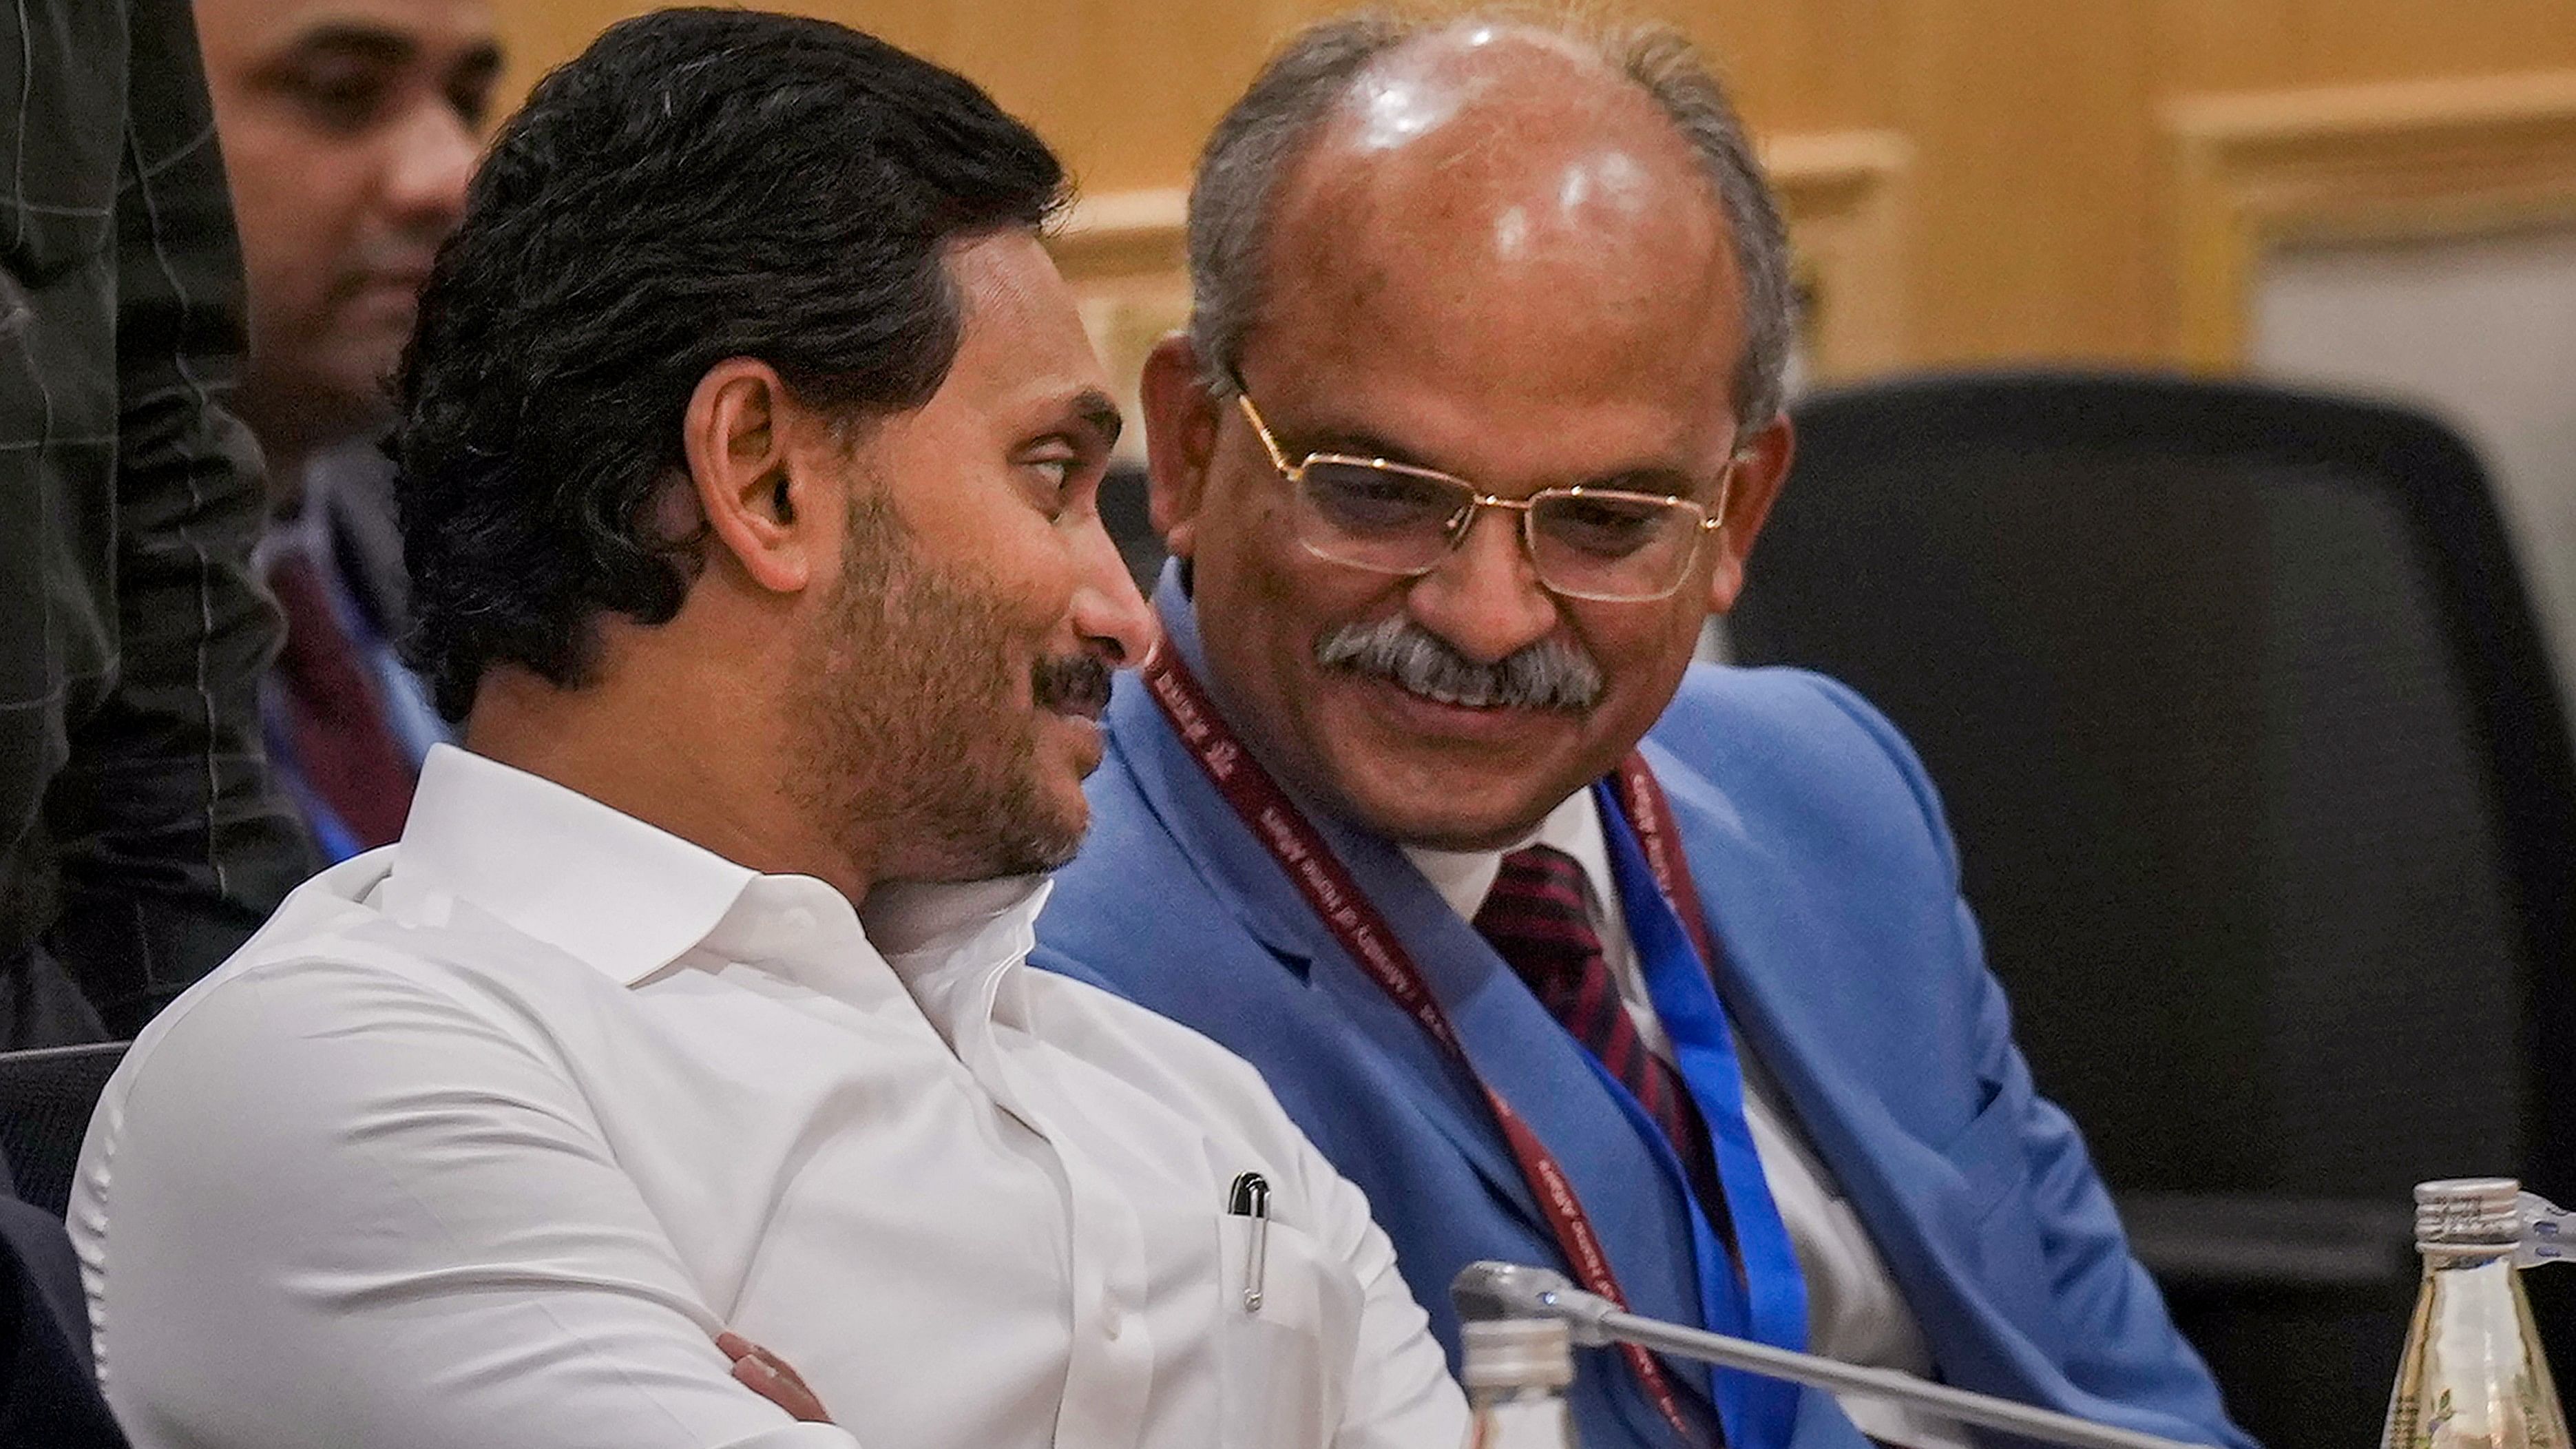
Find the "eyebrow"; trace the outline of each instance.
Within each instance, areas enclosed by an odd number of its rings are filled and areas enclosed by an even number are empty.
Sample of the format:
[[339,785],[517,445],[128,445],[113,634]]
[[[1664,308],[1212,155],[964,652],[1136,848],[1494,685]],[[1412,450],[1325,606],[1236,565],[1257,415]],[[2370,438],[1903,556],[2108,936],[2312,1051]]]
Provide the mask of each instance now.
[[1367,433],[1332,430],[1325,430],[1310,436],[1284,437],[1280,439],[1283,449],[1293,457],[1301,453],[1334,453],[1375,459],[1433,471],[1442,471],[1402,447]]
[[390,64],[399,64],[409,60],[417,51],[416,43],[409,37],[397,31],[350,21],[324,21],[297,35],[281,52],[288,56],[317,53],[352,54]]
[[1113,449],[1123,430],[1123,415],[1113,399],[1101,390],[1086,388],[1069,400],[1068,409],[1076,423],[1093,433],[1101,450],[1105,452]]
[[498,42],[487,40],[473,45],[459,58],[452,70],[456,72],[470,74],[479,80],[488,80],[497,76],[504,63],[504,57]]
[[[329,54],[350,55],[388,65],[402,65],[418,55],[418,41],[401,31],[351,20],[325,20],[296,35],[280,54],[287,57]],[[497,72],[504,61],[498,42],[486,39],[471,45],[459,56],[452,69],[478,75]]]

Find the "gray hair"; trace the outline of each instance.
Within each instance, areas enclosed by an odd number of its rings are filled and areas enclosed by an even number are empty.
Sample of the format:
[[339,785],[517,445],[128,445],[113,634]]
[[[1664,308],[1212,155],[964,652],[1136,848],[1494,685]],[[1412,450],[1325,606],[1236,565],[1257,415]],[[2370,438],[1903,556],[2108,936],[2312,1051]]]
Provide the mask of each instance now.
[[1309,26],[1276,51],[1249,89],[1221,119],[1200,157],[1189,198],[1187,239],[1193,294],[1189,331],[1208,387],[1220,397],[1232,394],[1241,350],[1263,300],[1264,237],[1271,195],[1333,107],[1371,63],[1411,40],[1490,20],[1520,23],[1581,43],[1652,98],[1698,158],[1727,220],[1741,284],[1745,347],[1737,367],[1733,399],[1740,427],[1764,426],[1781,407],[1796,306],[1784,221],[1739,118],[1723,87],[1685,35],[1661,23],[1595,29],[1567,16],[1543,17],[1509,6],[1427,20],[1376,8]]

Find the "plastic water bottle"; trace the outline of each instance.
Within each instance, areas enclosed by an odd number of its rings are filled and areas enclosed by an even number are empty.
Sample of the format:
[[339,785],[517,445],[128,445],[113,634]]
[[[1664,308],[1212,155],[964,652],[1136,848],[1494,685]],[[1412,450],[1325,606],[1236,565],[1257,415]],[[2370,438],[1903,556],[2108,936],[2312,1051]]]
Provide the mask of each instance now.
[[1504,1319],[1464,1323],[1461,1380],[1469,1398],[1472,1416],[1465,1449],[1576,1449],[1577,1444],[1564,1394],[1574,1375],[1567,1324],[1557,1320]]
[[2381,1442],[2383,1449],[2569,1449],[2566,1422],[2519,1277],[2520,1265],[2559,1257],[2555,1234],[2565,1215],[2522,1193],[2512,1178],[2439,1180],[2416,1186],[2416,1238],[2425,1268]]

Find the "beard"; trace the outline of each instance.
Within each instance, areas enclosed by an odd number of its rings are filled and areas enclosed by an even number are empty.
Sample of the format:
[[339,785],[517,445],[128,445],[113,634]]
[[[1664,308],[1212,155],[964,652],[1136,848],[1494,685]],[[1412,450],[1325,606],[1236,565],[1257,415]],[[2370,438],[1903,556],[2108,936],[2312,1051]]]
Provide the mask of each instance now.
[[1083,654],[1023,663],[1026,635],[991,592],[967,577],[923,563],[882,489],[864,489],[850,503],[842,569],[823,608],[823,629],[801,647],[807,656],[795,712],[802,751],[788,785],[793,799],[856,860],[874,862],[873,880],[961,881],[1050,870],[1073,858],[1087,824],[1087,811],[1063,804],[1047,787],[1038,763],[1038,708],[1095,706],[1107,696],[1109,671],[1099,660]]

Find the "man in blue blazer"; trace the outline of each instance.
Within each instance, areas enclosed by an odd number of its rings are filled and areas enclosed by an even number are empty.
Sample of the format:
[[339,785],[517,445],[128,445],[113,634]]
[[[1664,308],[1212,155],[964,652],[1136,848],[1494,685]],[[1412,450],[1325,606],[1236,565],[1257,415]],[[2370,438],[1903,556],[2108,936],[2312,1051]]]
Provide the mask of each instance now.
[[[1252,1061],[1323,1150],[1364,1189],[1454,1357],[1450,1277],[1483,1257],[1553,1264],[1649,1313],[1880,1365],[2177,1438],[2244,1449],[2202,1364],[2176,1334],[2066,1116],[2037,1096],[1958,890],[1955,855],[1931,785],[1893,728],[1847,690],[1811,675],[1690,665],[1707,614],[1727,608],[1791,450],[1780,385],[1792,328],[1783,227],[1727,100],[1684,43],[1661,31],[1600,40],[1471,19],[1423,26],[1374,17],[1318,25],[1291,42],[1220,125],[1201,161],[1189,213],[1195,315],[1144,375],[1155,519],[1176,558],[1155,599],[1167,634],[1156,662],[1117,690],[1086,851],[1059,879],[1035,960],[1100,982],[1212,1035]],[[1590,1449],[1724,1440],[1740,1449],[1966,1446],[1960,1428],[1901,1408],[1603,1352],[1586,1356],[1572,1399]]]

